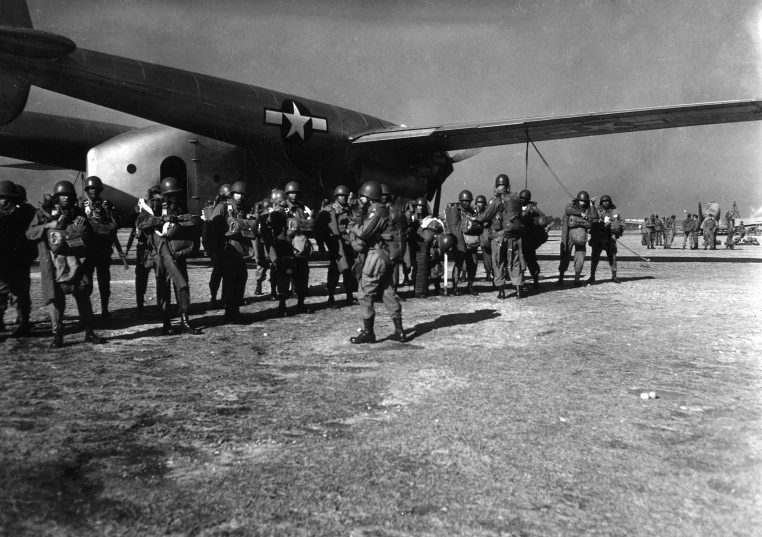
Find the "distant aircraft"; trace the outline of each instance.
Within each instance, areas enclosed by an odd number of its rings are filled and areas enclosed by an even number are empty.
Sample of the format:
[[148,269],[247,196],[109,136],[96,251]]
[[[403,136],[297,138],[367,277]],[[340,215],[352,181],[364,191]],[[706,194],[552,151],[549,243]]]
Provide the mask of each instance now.
[[422,195],[439,200],[442,185],[457,163],[487,147],[541,141],[697,125],[759,120],[762,116],[762,101],[751,100],[700,104],[521,120],[492,121],[421,128],[410,128],[340,107],[268,89],[178,69],[78,48],[69,38],[34,29],[25,0],[4,0],[0,8],[0,126],[14,121],[24,109],[32,85],[167,125],[126,131],[93,147],[87,158],[87,174],[99,176],[120,192],[119,199],[133,200],[166,175],[174,175],[186,182],[189,208],[197,213],[206,199],[213,197],[221,183],[245,179],[255,196],[268,194],[270,189],[298,177],[314,198],[328,197],[335,185],[344,184],[355,189],[368,180],[385,181],[394,193],[410,199]]

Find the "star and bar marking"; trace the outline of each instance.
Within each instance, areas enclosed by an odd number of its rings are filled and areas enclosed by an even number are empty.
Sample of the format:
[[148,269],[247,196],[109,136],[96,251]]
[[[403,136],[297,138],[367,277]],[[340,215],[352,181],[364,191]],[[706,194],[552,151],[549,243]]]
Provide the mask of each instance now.
[[327,119],[323,117],[312,116],[306,106],[295,101],[287,99],[281,105],[280,109],[268,108],[264,108],[264,125],[279,126],[281,129],[281,135],[284,140],[289,143],[299,144],[307,142],[311,137],[313,132],[328,132],[328,128]]

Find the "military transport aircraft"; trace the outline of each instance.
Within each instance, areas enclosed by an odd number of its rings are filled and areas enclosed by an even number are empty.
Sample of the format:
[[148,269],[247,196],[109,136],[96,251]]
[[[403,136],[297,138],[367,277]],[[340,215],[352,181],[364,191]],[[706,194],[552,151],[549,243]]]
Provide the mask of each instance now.
[[[14,122],[24,109],[31,85],[141,117],[163,125],[138,130],[100,123],[101,138],[90,134],[95,145],[87,152],[87,174],[101,176],[113,189],[120,206],[126,207],[163,176],[176,175],[186,182],[189,208],[196,213],[205,199],[212,198],[221,183],[245,179],[254,195],[263,195],[299,175],[316,197],[325,197],[340,182],[354,188],[369,180],[382,180],[397,194],[410,199],[421,195],[434,198],[456,163],[477,153],[482,148],[511,144],[687,126],[757,120],[762,119],[762,101],[753,100],[697,104],[545,118],[480,122],[410,128],[340,107],[247,84],[84,49],[66,37],[34,29],[25,0],[4,0],[0,6],[0,125],[9,124],[5,132],[12,136]],[[71,119],[40,115],[21,117],[22,121],[67,122]]]

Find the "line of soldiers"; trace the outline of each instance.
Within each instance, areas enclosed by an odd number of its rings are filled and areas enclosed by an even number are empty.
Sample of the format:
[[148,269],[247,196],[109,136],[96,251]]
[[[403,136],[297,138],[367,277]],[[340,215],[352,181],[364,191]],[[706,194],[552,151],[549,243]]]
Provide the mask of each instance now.
[[[515,289],[517,298],[525,297],[524,274],[527,268],[537,289],[540,270],[535,251],[548,239],[545,218],[527,189],[512,195],[507,174],[496,177],[494,194],[489,201],[482,195],[475,199],[469,190],[461,191],[456,202],[447,205],[444,222],[430,214],[425,197],[410,203],[394,198],[386,185],[370,182],[361,187],[357,200],[345,185],[335,188],[333,203],[326,203],[315,216],[303,203],[298,182],[291,182],[262,201],[250,204],[245,182],[223,185],[199,218],[188,214],[182,183],[171,176],[149,189],[135,209],[133,230],[126,250],[137,238],[136,295],[138,315],[143,315],[149,273],[154,272],[163,333],[201,333],[189,323],[190,293],[186,259],[197,255],[201,235],[213,266],[209,284],[211,308],[225,307],[225,321],[238,323],[248,275],[247,262],[256,262],[256,295],[263,295],[262,286],[270,270],[271,298],[278,301],[277,315],[288,316],[287,299],[296,294],[296,313],[312,313],[305,303],[308,290],[311,234],[324,240],[329,256],[327,283],[329,307],[337,307],[335,293],[342,278],[348,306],[354,303],[354,292],[361,307],[363,331],[351,340],[355,344],[375,341],[373,297],[382,297],[395,325],[395,338],[405,341],[398,288],[412,283],[416,299],[428,297],[430,284],[439,295],[444,253],[453,252],[452,287],[443,293],[458,296],[464,281],[466,294],[474,295],[479,246],[483,251],[484,269],[502,299],[506,298],[506,279]],[[103,322],[109,320],[110,262],[114,245],[124,259],[116,234],[118,224],[113,205],[101,198],[103,183],[98,177],[88,177],[83,198],[77,198],[71,182],[59,182],[37,211],[21,201],[16,184],[3,182],[3,240],[9,241],[8,252],[28,247],[27,239],[36,244],[41,264],[44,297],[50,311],[55,347],[63,344],[62,316],[66,294],[74,294],[88,341],[103,342],[92,330],[93,318],[91,300],[93,274],[98,274]],[[565,209],[558,286],[562,283],[573,254],[576,285],[579,281],[589,231],[593,251],[590,281],[594,281],[600,254],[605,250],[616,283],[616,237],[621,234],[621,220],[609,196],[602,197],[599,209],[592,206],[587,192],[581,192]],[[28,282],[30,260],[22,271],[16,263],[2,268],[0,302],[4,310],[8,294],[18,295],[22,321],[16,332],[23,336],[29,329]],[[180,322],[173,329],[170,307],[174,287]]]

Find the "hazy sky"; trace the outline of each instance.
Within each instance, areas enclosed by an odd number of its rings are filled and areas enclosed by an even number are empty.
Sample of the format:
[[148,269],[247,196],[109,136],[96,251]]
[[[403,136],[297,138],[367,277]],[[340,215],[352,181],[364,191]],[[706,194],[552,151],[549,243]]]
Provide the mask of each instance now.
[[[566,114],[762,97],[762,1],[675,0],[666,1],[535,1],[261,2],[237,0],[177,1],[29,0],[34,27],[68,36],[83,47],[250,83],[354,109],[409,126]],[[537,144],[553,169],[571,191],[586,189],[593,195],[609,194],[628,218],[652,213],[681,215],[683,210],[716,199],[726,211],[736,200],[743,218],[762,211],[762,123],[746,123],[595,137]],[[516,189],[525,185],[524,145],[493,148],[457,165],[444,190],[445,200],[455,199],[462,188],[489,195],[495,175],[508,172]],[[147,122],[42,90],[33,90],[27,109],[139,125]],[[528,182],[535,198],[547,213],[559,214],[567,196],[530,148]]]

